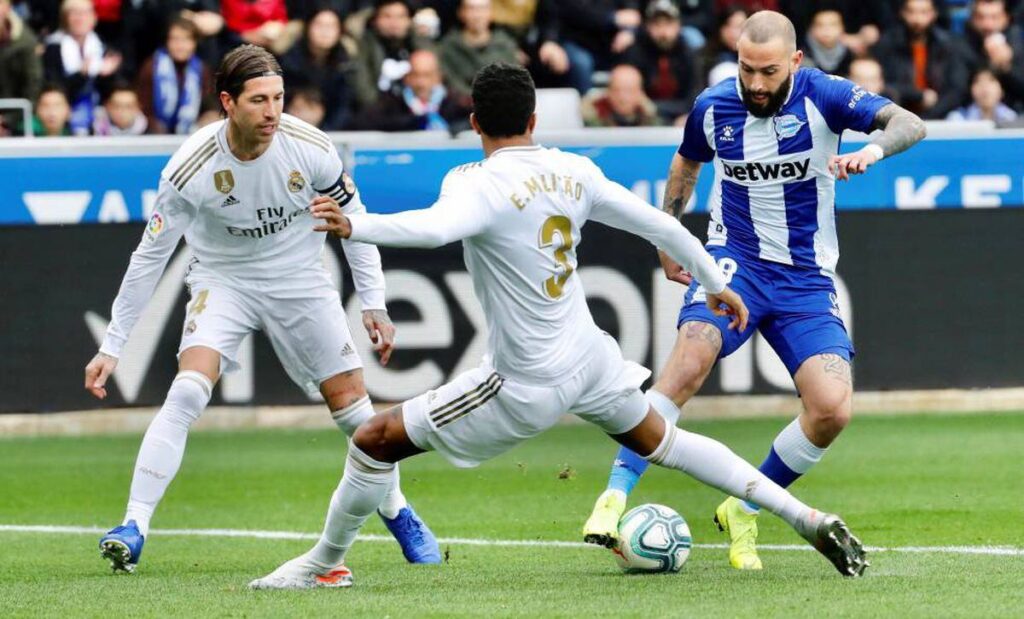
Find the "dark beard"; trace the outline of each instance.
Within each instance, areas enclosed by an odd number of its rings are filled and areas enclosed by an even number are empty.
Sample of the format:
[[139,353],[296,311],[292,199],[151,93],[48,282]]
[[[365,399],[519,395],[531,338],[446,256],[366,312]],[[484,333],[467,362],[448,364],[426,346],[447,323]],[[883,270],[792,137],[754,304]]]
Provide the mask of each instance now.
[[768,118],[773,116],[781,109],[784,104],[792,86],[792,74],[777,91],[769,94],[768,101],[763,104],[756,103],[752,97],[753,93],[743,84],[742,80],[738,77],[743,102],[747,110],[756,117],[761,118]]

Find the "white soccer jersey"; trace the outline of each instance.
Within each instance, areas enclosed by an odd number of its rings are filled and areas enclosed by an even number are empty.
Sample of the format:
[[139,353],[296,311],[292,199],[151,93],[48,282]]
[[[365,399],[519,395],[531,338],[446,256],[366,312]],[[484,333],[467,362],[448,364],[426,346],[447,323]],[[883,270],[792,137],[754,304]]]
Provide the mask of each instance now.
[[588,158],[552,149],[534,146],[499,149],[484,161],[454,168],[445,178],[438,201],[431,208],[385,216],[366,214],[352,216],[352,239],[389,246],[435,247],[463,239],[465,261],[488,322],[490,350],[495,368],[500,375],[528,384],[557,385],[578,370],[599,340],[576,269],[576,249],[581,240],[581,227],[589,218],[634,233],[651,241],[693,272],[710,292],[720,292],[726,284],[720,270],[698,241],[669,215],[654,208],[620,185],[608,180]]
[[[326,233],[312,230],[318,221],[309,215],[310,200],[321,194],[336,198],[346,214],[366,212],[353,181],[344,171],[336,149],[323,131],[285,113],[271,144],[262,155],[251,161],[238,161],[227,144],[227,120],[213,123],[189,137],[162,171],[155,208],[113,304],[112,317],[101,351],[117,356],[183,234],[193,253],[191,271],[228,286],[245,287],[257,281],[262,287],[311,277],[329,282],[322,258]],[[343,247],[363,309],[384,309],[384,279],[376,246],[343,240]]]

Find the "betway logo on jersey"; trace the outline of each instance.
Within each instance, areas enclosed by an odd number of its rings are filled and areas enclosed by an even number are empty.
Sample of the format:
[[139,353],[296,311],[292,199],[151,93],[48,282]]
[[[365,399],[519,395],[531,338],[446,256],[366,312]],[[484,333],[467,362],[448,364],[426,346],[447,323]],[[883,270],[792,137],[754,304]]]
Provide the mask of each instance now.
[[751,162],[733,164],[722,160],[723,173],[728,178],[744,182],[768,182],[778,180],[802,180],[806,178],[810,167],[810,158],[795,161],[769,163]]

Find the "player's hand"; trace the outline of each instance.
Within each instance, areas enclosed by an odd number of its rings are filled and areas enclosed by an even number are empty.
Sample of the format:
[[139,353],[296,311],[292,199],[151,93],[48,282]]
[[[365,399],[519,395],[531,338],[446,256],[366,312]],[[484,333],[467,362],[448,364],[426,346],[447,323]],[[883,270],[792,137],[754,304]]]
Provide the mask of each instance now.
[[667,279],[689,286],[692,281],[692,274],[684,269],[684,268],[669,257],[665,252],[658,250],[658,256]]
[[829,171],[834,175],[837,180],[848,180],[851,175],[864,174],[869,166],[877,163],[878,159],[876,155],[872,150],[861,149],[857,151],[843,155],[834,155],[830,158],[829,165]]
[[107,393],[105,388],[105,384],[108,378],[117,366],[118,360],[116,357],[100,352],[98,352],[88,364],[85,369],[85,388],[93,395],[99,399],[105,399]]
[[381,365],[387,365],[394,348],[395,328],[386,310],[367,310],[362,313],[363,323],[374,346],[374,350],[379,353]]
[[717,294],[707,293],[707,306],[715,316],[731,316],[733,317],[728,326],[729,329],[737,329],[741,332],[746,329],[749,317],[749,312],[742,298],[727,286],[721,293]]
[[311,201],[310,212],[315,219],[321,220],[320,224],[314,226],[314,231],[325,231],[336,237],[348,239],[351,234],[351,224],[347,217],[343,214],[336,200],[328,196],[318,196]]

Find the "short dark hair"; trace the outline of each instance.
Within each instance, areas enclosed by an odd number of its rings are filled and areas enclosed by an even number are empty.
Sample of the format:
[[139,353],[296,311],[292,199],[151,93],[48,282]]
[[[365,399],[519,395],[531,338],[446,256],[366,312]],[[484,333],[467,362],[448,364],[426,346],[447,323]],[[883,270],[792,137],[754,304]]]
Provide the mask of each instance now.
[[271,75],[283,75],[280,65],[274,56],[264,48],[250,44],[243,44],[233,49],[224,57],[216,74],[215,83],[216,93],[227,92],[234,101],[243,92],[245,82],[249,79]]
[[473,112],[482,132],[489,137],[498,138],[518,136],[526,133],[530,116],[534,113],[536,104],[535,84],[529,72],[521,66],[499,62],[484,66],[475,76],[472,87]]
[[177,14],[168,24],[166,30],[164,40],[166,41],[169,36],[171,29],[176,28],[186,31],[191,37],[193,41],[198,42],[200,38],[200,32],[198,28],[192,20],[186,18],[180,14]]
[[105,90],[102,99],[103,104],[106,104],[117,92],[130,92],[138,97],[138,94],[134,86],[124,78],[116,78],[114,82]]

